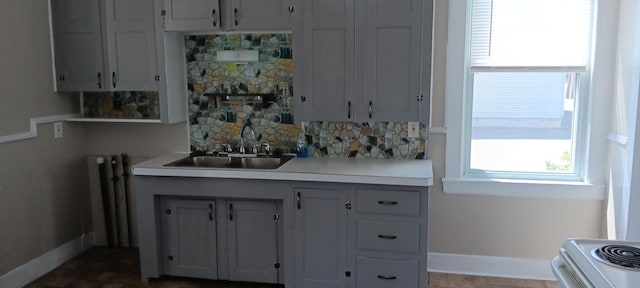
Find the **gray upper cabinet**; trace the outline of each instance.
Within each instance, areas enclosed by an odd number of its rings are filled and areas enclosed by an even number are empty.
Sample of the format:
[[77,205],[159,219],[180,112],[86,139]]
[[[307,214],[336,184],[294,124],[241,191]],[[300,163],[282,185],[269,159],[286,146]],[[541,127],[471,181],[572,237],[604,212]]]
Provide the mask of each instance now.
[[223,3],[230,3],[226,6],[230,9],[227,13],[231,17],[225,17],[225,24],[228,30],[287,30],[291,27],[290,4],[290,0],[223,0]]
[[109,90],[128,91],[158,91],[156,44],[155,45],[155,29],[153,0],[105,0],[105,11],[104,15],[106,43],[107,51],[105,61],[109,68],[106,72],[106,82]]
[[345,206],[347,202],[348,191],[323,189],[295,189],[296,196],[295,229],[295,287],[316,288],[342,288],[347,287],[349,274],[348,265],[348,210]]
[[228,264],[229,280],[234,281],[269,283],[278,283],[278,268],[280,267],[278,257],[278,240],[277,225],[279,217],[275,201],[262,201],[236,200],[227,202],[228,247],[229,259]]
[[164,6],[165,28],[166,31],[216,31],[220,30],[220,12],[220,0],[164,0]]
[[401,0],[395,1],[373,0],[341,0],[323,1],[301,0],[303,7],[294,14],[294,40],[298,48],[294,54],[296,106],[296,119],[307,120],[346,121],[418,121],[427,122],[429,118],[429,102],[431,79],[431,61],[433,0]]
[[351,121],[355,120],[355,87],[355,41],[354,0],[337,0],[323,1],[301,0],[302,7],[294,12],[294,23],[293,27],[295,52],[293,61],[295,74],[294,81],[294,93],[300,96],[296,98],[295,112],[297,120]]
[[161,210],[164,254],[164,273],[170,275],[213,279],[218,279],[217,271],[215,201],[175,199],[165,199]]
[[165,31],[198,31],[207,32],[225,30],[223,31],[244,30],[289,30],[291,26],[290,19],[291,4],[289,0],[164,0]]
[[365,39],[360,33],[358,43],[365,43],[364,82],[364,108],[364,119],[369,120],[392,121],[422,121],[426,123],[429,109],[431,58],[432,4],[431,0],[366,0],[366,8]]
[[100,18],[99,1],[75,0],[51,0],[54,47],[55,75],[56,91],[87,91],[100,90],[104,86],[103,79],[104,70]]
[[53,25],[54,48],[57,91],[158,91],[158,83],[154,12],[153,0],[51,0]]

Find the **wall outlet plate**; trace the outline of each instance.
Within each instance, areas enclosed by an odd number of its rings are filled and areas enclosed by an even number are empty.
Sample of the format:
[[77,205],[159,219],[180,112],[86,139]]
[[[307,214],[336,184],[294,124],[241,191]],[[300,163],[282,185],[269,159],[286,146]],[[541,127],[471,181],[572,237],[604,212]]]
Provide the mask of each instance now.
[[55,122],[54,125],[54,137],[55,139],[60,138],[64,137],[63,136],[62,122]]
[[418,122],[408,122],[408,133],[407,137],[412,138],[418,138],[419,136],[420,123]]

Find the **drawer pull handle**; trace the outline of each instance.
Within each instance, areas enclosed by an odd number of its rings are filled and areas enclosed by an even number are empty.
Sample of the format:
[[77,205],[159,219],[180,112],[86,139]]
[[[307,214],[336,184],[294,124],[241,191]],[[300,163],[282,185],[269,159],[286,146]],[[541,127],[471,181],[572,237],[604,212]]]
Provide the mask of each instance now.
[[397,239],[398,237],[394,235],[378,235],[378,238],[383,239],[388,239],[392,240],[393,239]]
[[396,280],[397,278],[396,276],[380,275],[378,275],[377,278],[384,280]]
[[396,205],[399,203],[396,201],[378,201],[378,204],[383,205],[391,206],[392,205]]
[[236,27],[239,25],[238,20],[238,9],[236,8],[234,8],[234,23]]

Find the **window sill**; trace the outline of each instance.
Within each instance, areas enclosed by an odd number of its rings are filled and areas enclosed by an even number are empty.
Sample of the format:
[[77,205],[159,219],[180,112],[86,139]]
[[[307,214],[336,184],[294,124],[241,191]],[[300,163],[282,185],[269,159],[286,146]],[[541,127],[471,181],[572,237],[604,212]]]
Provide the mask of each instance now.
[[605,189],[604,185],[598,185],[579,182],[545,181],[501,179],[472,179],[450,178],[442,178],[444,194],[472,195],[514,197],[561,199],[596,200],[604,200],[605,196]]

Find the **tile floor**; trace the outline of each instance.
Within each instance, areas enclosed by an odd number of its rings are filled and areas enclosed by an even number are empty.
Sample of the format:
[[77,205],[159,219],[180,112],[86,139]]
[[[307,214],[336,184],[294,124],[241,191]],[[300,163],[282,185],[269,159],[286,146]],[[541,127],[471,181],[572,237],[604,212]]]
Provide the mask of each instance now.
[[[276,285],[245,283],[235,283],[223,281],[213,281],[171,277],[163,277],[159,279],[153,279],[146,283],[142,282],[139,275],[138,249],[95,247],[78,256],[26,286],[26,288],[130,288],[143,287],[178,288],[279,288],[283,285]],[[429,288],[464,288],[468,287],[491,288],[541,288],[556,287],[556,282],[472,276],[436,273],[430,273]]]

